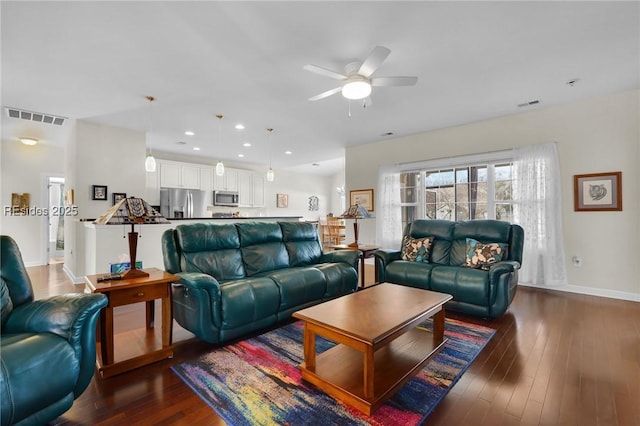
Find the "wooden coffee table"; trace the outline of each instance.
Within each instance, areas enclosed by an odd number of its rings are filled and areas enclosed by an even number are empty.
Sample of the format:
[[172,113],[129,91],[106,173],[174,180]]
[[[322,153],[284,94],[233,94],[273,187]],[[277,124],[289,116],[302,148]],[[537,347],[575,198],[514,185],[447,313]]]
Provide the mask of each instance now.
[[[369,415],[421,369],[444,344],[444,303],[452,299],[451,295],[388,283],[382,283],[361,291],[295,312],[292,316],[305,322],[303,343],[304,361],[300,366],[303,378],[329,394]],[[339,344],[316,356],[316,335],[320,335]],[[429,317],[433,318],[433,333],[415,327]]]

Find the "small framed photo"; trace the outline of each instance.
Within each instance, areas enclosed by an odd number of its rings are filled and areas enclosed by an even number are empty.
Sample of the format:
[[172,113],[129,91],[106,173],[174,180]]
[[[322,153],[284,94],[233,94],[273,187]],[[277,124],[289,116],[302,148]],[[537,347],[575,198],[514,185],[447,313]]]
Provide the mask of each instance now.
[[374,189],[364,189],[360,190],[354,190],[350,191],[350,206],[359,205],[365,207],[367,211],[371,212],[374,211]]
[[277,194],[277,208],[287,208],[288,206],[288,195],[286,194],[279,194],[281,193]]
[[107,186],[101,185],[93,185],[92,188],[92,200],[107,200]]
[[113,206],[114,205],[116,204],[120,201],[125,198],[126,198],[126,193],[112,193]]
[[574,211],[622,211],[622,203],[621,172],[610,172],[604,173],[574,175]]

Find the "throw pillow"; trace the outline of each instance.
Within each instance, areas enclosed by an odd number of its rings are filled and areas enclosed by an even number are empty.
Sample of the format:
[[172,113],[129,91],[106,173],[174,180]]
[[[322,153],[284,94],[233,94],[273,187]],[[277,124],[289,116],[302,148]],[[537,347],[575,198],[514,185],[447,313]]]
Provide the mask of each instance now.
[[507,244],[501,243],[482,243],[474,239],[468,238],[466,240],[466,252],[465,267],[487,269],[492,264],[501,261],[507,249]]
[[403,261],[412,261],[428,263],[430,250],[434,237],[413,238],[409,236],[404,236],[401,253]]

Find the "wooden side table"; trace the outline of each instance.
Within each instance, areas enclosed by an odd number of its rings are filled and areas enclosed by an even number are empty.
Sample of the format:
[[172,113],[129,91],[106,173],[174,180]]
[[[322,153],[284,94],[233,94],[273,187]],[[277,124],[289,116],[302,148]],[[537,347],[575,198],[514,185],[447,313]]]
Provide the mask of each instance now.
[[[173,318],[172,314],[171,283],[179,281],[177,277],[164,271],[154,268],[144,269],[150,276],[123,280],[97,281],[106,274],[89,275],[85,277],[85,292],[102,293],[108,297],[108,305],[100,314],[99,328],[97,338],[97,342],[100,347],[98,352],[97,363],[99,373],[104,378],[119,374],[126,371],[173,356],[172,339]],[[154,351],[116,363],[114,357],[114,307],[142,302],[146,302],[146,326],[148,330],[154,327],[154,299],[162,299],[162,348]]]
[[[360,266],[361,272],[360,276],[361,280],[361,284],[360,287],[363,288],[365,287],[365,259],[373,256],[374,252],[380,248],[377,246],[367,245],[351,246],[343,244],[329,246],[335,250],[342,250],[349,249],[361,251],[362,255],[360,259]],[[378,275],[377,269],[375,273],[376,281],[378,276]]]

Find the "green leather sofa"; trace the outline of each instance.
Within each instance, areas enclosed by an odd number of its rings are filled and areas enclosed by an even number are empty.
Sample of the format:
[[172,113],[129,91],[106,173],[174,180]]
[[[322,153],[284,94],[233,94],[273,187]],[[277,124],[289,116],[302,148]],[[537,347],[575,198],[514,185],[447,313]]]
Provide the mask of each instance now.
[[179,324],[202,340],[212,343],[224,342],[289,319],[292,313],[303,308],[356,291],[358,283],[357,265],[359,253],[353,250],[345,250],[323,253],[316,229],[312,224],[301,222],[249,222],[230,224],[208,223],[187,224],[165,231],[162,237],[162,244],[165,270],[180,277],[180,281],[172,287],[174,317]]
[[35,301],[31,281],[25,268],[18,246],[12,238],[4,235],[0,237],[0,297],[1,301],[0,372],[0,425],[20,424],[39,425],[47,423],[58,417],[70,408],[75,400],[86,388],[94,374],[96,355],[95,337],[96,323],[101,309],[107,305],[107,298],[101,294],[65,294]]
[[[504,314],[516,294],[518,273],[522,260],[524,232],[520,226],[497,220],[479,220],[455,222],[443,220],[416,220],[405,227],[403,238],[407,236],[416,239],[433,237],[429,253],[425,261],[416,261],[402,260],[402,250],[379,250],[374,254],[380,282],[391,282],[451,294],[454,298],[446,304],[446,309],[482,317],[498,317]],[[471,239],[484,243],[500,243],[504,249],[501,260],[479,268],[465,267],[467,256],[467,239]]]

